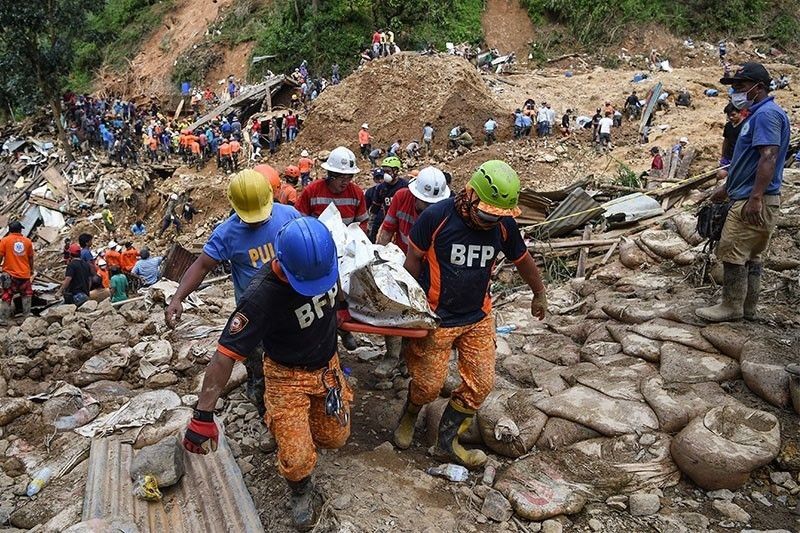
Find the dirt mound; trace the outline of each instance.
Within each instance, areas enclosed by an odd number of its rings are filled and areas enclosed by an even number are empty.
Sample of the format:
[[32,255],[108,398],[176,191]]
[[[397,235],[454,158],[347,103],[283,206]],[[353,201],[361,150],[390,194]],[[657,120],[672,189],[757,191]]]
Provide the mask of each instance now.
[[421,141],[421,131],[426,121],[433,123],[439,143],[446,139],[449,129],[458,123],[464,124],[478,141],[481,137],[482,127],[488,116],[500,114],[501,107],[489,91],[475,68],[462,58],[444,55],[422,56],[415,53],[401,53],[387,58],[371,62],[347,78],[339,85],[328,88],[314,103],[298,140],[304,145],[332,147],[342,145],[357,149],[357,135],[360,125],[365,122],[370,123],[373,145],[385,149],[397,138],[403,139],[403,145],[414,139]]
[[486,43],[489,47],[496,48],[502,53],[516,52],[518,60],[526,61],[530,45],[536,35],[532,20],[519,0],[487,0],[482,20],[482,24]]

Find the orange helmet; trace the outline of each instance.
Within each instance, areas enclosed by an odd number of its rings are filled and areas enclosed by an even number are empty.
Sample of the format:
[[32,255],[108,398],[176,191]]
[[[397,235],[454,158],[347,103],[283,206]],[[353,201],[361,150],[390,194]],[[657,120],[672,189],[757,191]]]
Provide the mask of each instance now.
[[280,177],[278,173],[271,165],[261,164],[254,167],[254,170],[258,172],[264,176],[270,184],[273,190],[273,194],[277,195],[277,194],[280,189]]
[[290,165],[285,168],[284,173],[287,176],[295,178],[299,178],[300,176],[300,171],[298,166],[292,165]]

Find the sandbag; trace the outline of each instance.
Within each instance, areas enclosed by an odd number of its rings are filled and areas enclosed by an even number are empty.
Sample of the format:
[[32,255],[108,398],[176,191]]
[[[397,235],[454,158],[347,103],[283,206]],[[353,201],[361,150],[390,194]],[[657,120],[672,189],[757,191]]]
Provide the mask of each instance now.
[[692,246],[697,246],[705,240],[697,231],[697,217],[690,213],[685,212],[679,214],[672,218],[672,220],[680,237]]
[[647,248],[660,257],[666,259],[672,259],[690,248],[689,244],[677,233],[671,230],[666,230],[648,229],[641,233],[640,240]]
[[496,453],[507,457],[516,458],[526,454],[536,443],[547,420],[547,416],[535,407],[535,401],[547,395],[530,389],[521,390],[494,390],[487,398],[477,413],[477,423],[482,439],[486,446]]
[[590,362],[596,365],[602,360],[616,355],[622,353],[622,347],[620,343],[616,342],[612,342],[596,341],[597,342],[588,343],[581,347],[580,352],[581,362]]
[[649,262],[649,258],[647,254],[640,249],[633,240],[622,236],[618,247],[619,251],[620,261],[624,266],[630,269],[636,270]]
[[535,386],[535,381],[533,376],[547,371],[557,366],[557,365],[534,355],[520,351],[515,351],[500,363],[503,369],[515,380],[525,386]]
[[661,431],[668,433],[675,433],[681,430],[695,417],[704,415],[712,408],[724,405],[741,405],[735,398],[724,392],[717,382],[708,382],[691,384],[685,383],[666,383],[660,375],[653,375],[642,379],[640,386],[641,392],[649,406],[653,409],[659,421]]
[[625,324],[640,324],[658,318],[672,306],[664,302],[654,301],[618,301],[606,303],[601,306],[602,310],[610,317]]
[[746,342],[742,349],[740,362],[742,376],[749,389],[768,402],[779,407],[786,407],[790,405],[791,399],[789,384],[789,374],[784,370],[787,364],[798,362],[797,347],[788,346],[776,339],[768,337],[759,337]]
[[600,437],[601,434],[583,425],[572,421],[557,417],[549,417],[536,443],[536,448],[543,449],[558,450],[580,441],[593,438]]
[[684,345],[671,342],[664,342],[661,348],[661,355],[660,372],[666,382],[696,383],[713,381],[717,382],[728,381],[737,378],[740,374],[739,364],[735,360],[721,354],[704,352]]
[[581,384],[594,389],[612,398],[631,401],[644,402],[645,400],[639,389],[639,385],[642,377],[654,375],[657,371],[653,365],[640,360],[638,363],[630,366],[606,367],[590,372],[583,373],[577,376],[577,382]]
[[648,338],[663,341],[669,341],[682,344],[700,350],[713,353],[717,351],[707,340],[702,337],[699,328],[692,326],[661,319],[657,319],[647,323],[632,326],[631,330]]
[[701,335],[713,345],[718,350],[725,355],[739,361],[744,344],[751,338],[751,330],[745,324],[737,324],[735,328],[726,324],[715,324],[704,327],[700,331]]
[[605,325],[611,335],[621,346],[624,354],[651,362],[658,362],[660,358],[661,345],[660,341],[651,339],[631,331],[629,327],[624,325],[611,323]]
[[702,251],[693,248],[680,253],[672,259],[675,264],[679,266],[687,266],[695,264],[702,256]]
[[569,388],[569,384],[561,377],[561,372],[563,367],[555,367],[547,371],[534,374],[533,378],[535,386],[551,396],[559,393]]
[[543,333],[530,336],[528,340],[531,344],[533,354],[554,364],[565,366],[576,364],[580,361],[579,346],[566,336],[552,333]]
[[555,396],[538,401],[535,406],[550,416],[554,416],[574,421],[591,428],[606,436],[615,436],[647,429],[658,430],[658,420],[653,411],[645,403],[612,398],[598,391],[582,385],[577,385]]
[[508,499],[517,515],[527,520],[540,521],[554,516],[576,514],[582,510],[586,502],[586,497],[578,491],[578,487],[564,480],[561,472],[546,463],[542,463],[535,454],[523,460],[514,462],[507,468],[499,473],[495,488]]
[[769,413],[742,406],[723,406],[713,408],[702,417],[695,418],[674,438],[671,447],[672,457],[683,473],[689,477],[700,487],[707,490],[727,489],[736,490],[747,482],[752,471],[769,463],[777,456],[780,450],[780,426],[776,417]]

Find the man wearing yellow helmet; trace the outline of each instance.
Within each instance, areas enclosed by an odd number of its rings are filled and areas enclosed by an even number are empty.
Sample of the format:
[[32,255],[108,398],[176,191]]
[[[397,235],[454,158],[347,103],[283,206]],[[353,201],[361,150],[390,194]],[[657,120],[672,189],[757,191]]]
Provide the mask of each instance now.
[[[235,213],[214,229],[202,252],[182,277],[175,294],[165,311],[166,324],[174,328],[182,313],[182,301],[198,288],[208,273],[215,269],[222,261],[230,261],[236,301],[238,303],[248,285],[257,272],[275,256],[274,242],[278,232],[285,223],[301,216],[293,207],[273,202],[273,188],[261,173],[248,169],[233,175],[228,186],[227,196]],[[245,363],[248,370],[248,380],[247,393],[263,417],[265,411],[263,398],[264,386],[259,353],[252,355]]]
[[517,266],[518,272],[534,293],[530,309],[533,316],[543,320],[547,306],[545,291],[539,271],[524,242],[514,218],[520,212],[517,206],[520,186],[518,174],[505,161],[487,161],[477,169],[468,185],[456,197],[438,202],[423,211],[411,229],[405,266],[427,292],[429,304],[442,320],[441,326],[422,339],[411,339],[403,352],[411,377],[406,405],[394,435],[394,443],[402,450],[410,446],[417,416],[422,406],[437,398],[447,376],[449,359],[453,346],[458,350],[458,365],[462,383],[453,393],[441,420],[437,442],[437,453],[471,468],[481,467],[487,460],[483,451],[463,449],[458,439],[469,427],[475,413],[493,388],[495,367],[495,330],[489,286],[494,263],[500,252]]

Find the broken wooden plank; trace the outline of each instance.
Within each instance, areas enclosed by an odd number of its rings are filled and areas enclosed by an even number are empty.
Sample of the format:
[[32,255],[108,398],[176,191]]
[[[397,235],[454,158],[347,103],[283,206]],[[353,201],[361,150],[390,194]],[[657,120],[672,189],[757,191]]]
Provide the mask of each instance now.
[[64,199],[68,197],[69,190],[69,186],[66,179],[65,179],[58,168],[51,166],[44,170],[43,175],[50,187],[56,200]]
[[231,109],[247,101],[254,100],[260,100],[264,98],[265,94],[270,92],[272,88],[283,84],[286,78],[282,75],[278,76],[274,76],[257,85],[250,87],[248,91],[221,104],[188,126],[188,129],[193,130],[211,121],[216,117],[224,114]]
[[603,257],[600,264],[603,265],[607,264],[607,263],[614,252],[617,248],[619,244],[619,240],[612,245]]
[[[589,246],[585,244],[580,250],[576,272],[575,277],[579,278],[584,277],[585,273],[586,262],[588,258],[589,250]],[[584,243],[590,240],[592,230],[591,225],[587,224],[584,228],[583,235],[582,235]]]

